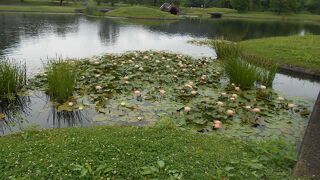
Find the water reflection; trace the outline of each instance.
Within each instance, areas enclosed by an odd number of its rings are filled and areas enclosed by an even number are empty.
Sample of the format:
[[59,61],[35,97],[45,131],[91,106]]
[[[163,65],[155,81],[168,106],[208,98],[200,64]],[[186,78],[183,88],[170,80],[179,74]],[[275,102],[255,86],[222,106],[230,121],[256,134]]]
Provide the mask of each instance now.
[[22,123],[26,121],[27,120],[23,117],[31,112],[30,111],[29,105],[31,102],[30,97],[26,96],[15,96],[17,97],[3,98],[0,101],[0,113],[5,116],[4,117],[3,119],[0,119],[0,130],[1,134],[3,134],[8,131],[13,131],[13,125],[17,129],[22,129]]
[[53,127],[57,128],[66,127],[64,126],[70,127],[77,126],[83,124],[85,123],[83,122],[90,122],[90,119],[87,117],[86,116],[84,112],[79,110],[75,111],[70,111],[72,112],[66,111],[57,111],[56,108],[52,107],[51,110],[52,111],[48,114],[47,123],[50,124],[52,123]]

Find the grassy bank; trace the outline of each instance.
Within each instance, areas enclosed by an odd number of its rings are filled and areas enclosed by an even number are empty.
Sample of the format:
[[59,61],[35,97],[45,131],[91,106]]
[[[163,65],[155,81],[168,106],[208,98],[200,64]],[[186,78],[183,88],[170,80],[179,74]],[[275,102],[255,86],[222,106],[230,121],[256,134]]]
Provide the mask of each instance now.
[[240,43],[243,47],[246,53],[269,58],[272,62],[281,64],[282,65],[291,65],[309,70],[320,73],[320,36],[312,35],[308,35],[304,36],[299,36],[279,37],[267,38],[252,40],[244,41]]
[[166,12],[161,11],[157,9],[147,7],[139,6],[133,6],[131,7],[121,7],[111,11],[105,14],[105,15],[110,16],[119,17],[123,17],[142,18],[148,18],[171,19],[175,19],[179,18],[179,17]]
[[182,179],[220,179],[229,178],[252,179],[266,177],[270,179],[281,178],[287,178],[294,164],[294,151],[281,142],[268,142],[258,143],[225,138],[214,135],[207,135],[172,129],[167,121],[160,126],[146,128],[124,127],[107,127],[75,128],[43,131],[37,132],[25,132],[21,134],[0,137],[0,159],[1,179],[6,179],[10,176],[14,178],[39,179],[46,179],[55,178],[59,179],[96,178],[102,176],[114,179],[149,179],[153,177],[164,179],[171,177],[182,177]]
[[21,5],[22,6],[12,5],[0,5],[0,11],[20,12],[35,12],[54,13],[74,13],[76,8],[81,8],[81,6],[42,6],[44,5],[39,6]]

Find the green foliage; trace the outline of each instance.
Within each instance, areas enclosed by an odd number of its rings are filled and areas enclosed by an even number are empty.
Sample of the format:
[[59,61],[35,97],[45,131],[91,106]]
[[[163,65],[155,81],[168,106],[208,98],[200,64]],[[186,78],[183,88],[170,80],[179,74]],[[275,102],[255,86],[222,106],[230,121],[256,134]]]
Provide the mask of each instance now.
[[25,132],[0,138],[0,179],[5,179],[9,177],[17,179],[99,179],[103,177],[107,179],[150,179],[158,177],[160,179],[174,178],[201,179],[260,179],[264,178],[271,179],[290,179],[290,174],[295,162],[295,155],[294,145],[280,141],[259,142],[240,140],[236,138],[227,138],[217,135],[210,135],[170,129],[127,127],[107,127],[73,128],[34,132]]
[[300,5],[299,0],[270,0],[270,9],[280,14],[282,13],[289,12],[297,12],[301,7],[301,3]]
[[121,17],[130,17],[149,18],[156,18],[173,19],[180,18],[167,12],[164,12],[157,9],[147,7],[139,6],[133,6],[131,7],[121,7],[106,13],[106,15],[110,16]]
[[224,66],[225,72],[229,79],[231,83],[235,83],[236,85],[240,85],[240,87],[244,89],[248,89],[252,88],[259,77],[258,71],[257,67],[252,65],[244,60],[238,57],[236,58],[232,58],[224,59]]
[[307,0],[306,4],[307,10],[309,10],[311,12],[315,13],[320,14],[320,1],[318,0]]
[[249,10],[250,6],[250,0],[231,0],[231,3],[232,7],[240,12],[244,12]]
[[59,102],[62,102],[66,100],[73,95],[76,83],[76,72],[72,64],[69,63],[63,60],[59,60],[55,61],[50,61],[47,65],[46,70],[47,74],[48,92],[51,97]]
[[0,96],[4,96],[9,94],[16,93],[22,89],[26,83],[27,79],[26,74],[26,68],[25,64],[17,63],[14,62],[7,59],[0,59]]

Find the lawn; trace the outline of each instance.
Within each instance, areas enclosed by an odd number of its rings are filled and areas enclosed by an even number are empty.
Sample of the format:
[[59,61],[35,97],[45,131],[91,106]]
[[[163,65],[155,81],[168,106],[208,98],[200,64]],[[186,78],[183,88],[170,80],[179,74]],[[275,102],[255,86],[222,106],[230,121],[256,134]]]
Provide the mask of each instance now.
[[120,17],[126,17],[145,18],[166,19],[175,19],[179,18],[179,17],[166,12],[161,11],[157,9],[147,7],[139,6],[132,6],[130,7],[121,7],[106,13],[107,16]]
[[320,72],[320,36],[314,35],[308,35],[304,36],[300,36],[278,37],[267,38],[251,40],[244,41],[240,43],[243,47],[246,53],[252,54],[269,58],[273,62],[278,63],[282,65],[291,65],[299,67],[304,68],[311,71]]
[[163,119],[154,127],[109,127],[105,126],[86,128],[75,128],[40,131],[28,131],[18,134],[0,137],[0,179],[14,178],[33,179],[96,179],[100,177],[108,177],[112,179],[149,179],[153,178],[166,179],[170,178],[175,179],[258,179],[262,178],[275,179],[288,178],[295,163],[295,152],[292,146],[279,141],[259,142],[243,141],[236,139],[225,138],[221,136],[195,133],[175,129],[168,119]]
[[16,6],[18,5],[13,6],[9,5],[0,5],[0,11],[4,11],[21,12],[37,12],[54,13],[74,13],[76,9],[80,7],[81,9],[81,6],[77,7],[78,6],[46,6],[42,5],[40,6],[26,5]]

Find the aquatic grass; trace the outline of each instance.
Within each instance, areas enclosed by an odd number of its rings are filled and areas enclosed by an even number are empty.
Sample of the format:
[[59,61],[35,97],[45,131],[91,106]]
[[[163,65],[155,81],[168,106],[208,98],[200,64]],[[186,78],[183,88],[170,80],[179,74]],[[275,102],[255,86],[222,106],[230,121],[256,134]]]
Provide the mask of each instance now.
[[225,73],[229,79],[231,83],[235,83],[235,84],[240,86],[243,89],[248,89],[252,88],[259,77],[259,71],[257,67],[247,62],[243,59],[239,57],[235,58],[229,58],[224,60],[224,65]]
[[73,66],[73,65],[66,61],[62,60],[57,60],[55,61],[49,61],[46,68],[47,72],[47,78],[48,92],[51,97],[59,102],[62,102],[66,100],[71,96],[72,96],[75,89],[76,83],[76,72]]
[[221,39],[222,40],[217,39],[219,40],[210,40],[209,42],[209,46],[210,46],[214,49],[215,49],[217,56],[218,59],[223,60],[230,58],[233,58],[241,56],[242,52],[242,50],[241,46],[234,42],[229,41]]
[[5,96],[10,94],[14,94],[18,92],[26,85],[27,78],[26,73],[26,67],[25,63],[17,63],[12,61],[8,59],[0,59],[0,96]]

